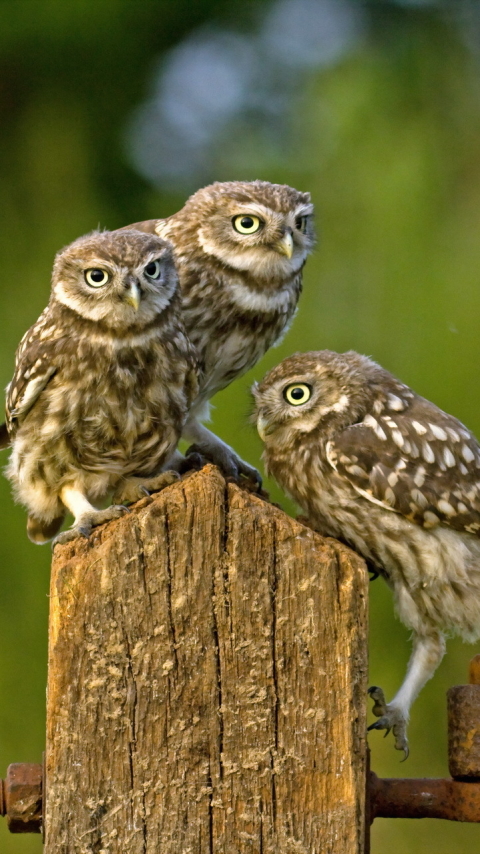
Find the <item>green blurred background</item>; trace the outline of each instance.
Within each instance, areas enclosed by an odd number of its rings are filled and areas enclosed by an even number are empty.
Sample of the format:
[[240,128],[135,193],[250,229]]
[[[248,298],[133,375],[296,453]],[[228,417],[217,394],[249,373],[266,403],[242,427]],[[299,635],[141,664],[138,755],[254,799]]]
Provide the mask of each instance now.
[[[480,7],[476,0],[445,2],[355,2],[351,0],[215,0],[97,0],[0,0],[0,201],[1,304],[0,379],[4,387],[11,377],[15,346],[47,302],[52,258],[58,249],[98,225],[111,228],[177,211],[190,192],[210,181],[261,178],[310,190],[317,208],[321,243],[305,269],[305,289],[297,318],[283,343],[249,374],[217,397],[213,428],[251,462],[260,465],[261,443],[247,423],[249,384],[293,350],[354,348],[373,357],[417,390],[457,416],[480,435],[479,375],[480,341]],[[25,511],[13,504],[7,482],[2,478],[0,528],[0,773],[13,761],[40,761],[44,744],[49,548],[32,546],[25,536]],[[453,639],[439,671],[414,706],[410,730],[411,758],[402,766],[390,740],[374,732],[370,738],[373,769],[382,776],[447,776],[445,690],[466,680],[468,660],[476,650]],[[464,854],[480,851],[480,827],[437,821],[376,820],[373,829],[373,854]],[[401,681],[409,653],[408,633],[394,617],[389,592],[380,579],[371,585],[371,678],[391,696]],[[10,836],[0,820],[1,854],[40,852],[39,836]],[[271,494],[293,512],[274,487]]]

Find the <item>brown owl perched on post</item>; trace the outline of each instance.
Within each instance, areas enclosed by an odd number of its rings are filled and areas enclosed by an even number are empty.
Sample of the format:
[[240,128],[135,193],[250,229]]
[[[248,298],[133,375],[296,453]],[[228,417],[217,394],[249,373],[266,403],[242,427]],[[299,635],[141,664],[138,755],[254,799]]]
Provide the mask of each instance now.
[[199,422],[208,415],[208,399],[251,368],[286,331],[295,313],[302,286],[302,269],[314,242],[313,209],[308,193],[300,192],[288,186],[259,181],[218,183],[205,187],[191,196],[180,211],[166,219],[145,221],[128,227],[159,235],[173,243],[182,296],[183,316],[187,333],[196,348],[203,372],[199,393],[184,429],[184,438],[195,443],[195,448],[222,468],[225,473],[237,477],[240,473],[250,477],[258,475],[255,470],[237,457],[233,450]]
[[457,633],[469,642],[480,638],[480,444],[462,423],[417,394],[369,359],[354,352],[342,354],[324,351],[292,355],[271,371],[254,390],[256,426],[265,444],[264,458],[267,469],[291,497],[295,499],[320,533],[338,538],[351,546],[382,574],[392,590],[399,618],[413,631],[413,650],[404,683],[388,705],[379,687],[369,689],[375,701],[373,712],[380,718],[371,728],[393,730],[396,747],[408,753],[406,727],[412,702],[435,671],[445,652],[445,633]]
[[35,543],[47,542],[60,528],[67,508],[75,517],[74,527],[57,538],[61,543],[79,534],[88,536],[93,527],[121,515],[127,508],[115,505],[101,511],[91,505],[116,490],[139,497],[136,491],[159,488],[171,479],[171,473],[154,477],[174,451],[196,390],[196,362],[180,318],[180,302],[171,246],[162,238],[129,230],[121,233],[94,232],[75,241],[56,256],[53,272],[51,298],[44,312],[23,338],[17,352],[14,377],[7,390],[7,430],[13,447],[7,470],[17,499],[28,508],[28,535]]

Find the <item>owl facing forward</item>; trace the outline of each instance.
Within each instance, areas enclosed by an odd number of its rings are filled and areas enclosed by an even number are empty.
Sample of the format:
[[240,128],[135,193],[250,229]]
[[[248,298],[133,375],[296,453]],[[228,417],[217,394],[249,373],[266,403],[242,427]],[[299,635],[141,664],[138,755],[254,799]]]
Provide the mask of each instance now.
[[177,279],[170,245],[160,237],[131,231],[121,233],[95,232],[77,240],[57,255],[54,266],[50,301],[44,312],[23,338],[17,352],[14,376],[7,391],[7,429],[13,447],[7,470],[17,499],[28,508],[28,534],[34,542],[46,542],[59,530],[67,509],[75,516],[74,527],[56,538],[62,542],[78,534],[88,535],[94,526],[120,515],[127,508],[115,505],[101,511],[92,506],[114,490],[161,487],[166,475],[156,476],[175,448],[196,389],[196,362],[181,321]]
[[199,394],[184,429],[184,438],[195,443],[198,450],[221,467],[229,475],[253,475],[255,470],[238,458],[232,450],[199,422],[208,414],[207,400],[251,368],[286,331],[295,313],[302,286],[302,268],[314,245],[313,207],[308,193],[300,192],[288,186],[259,181],[216,183],[196,192],[179,212],[163,220],[152,220],[129,226],[167,239],[173,243],[181,290],[183,316],[188,336],[196,347],[203,372]]
[[411,704],[444,655],[446,633],[456,633],[470,642],[480,638],[480,447],[473,435],[460,422],[417,394],[369,359],[354,352],[340,354],[322,351],[293,355],[271,371],[254,391],[256,423],[265,444],[264,458],[267,469],[302,508],[318,531],[348,543],[382,574],[392,590],[398,616],[413,632],[413,650],[404,683],[388,705],[380,688],[369,689],[375,701],[373,712],[380,718],[372,728],[393,730],[396,747],[408,753],[406,727]]

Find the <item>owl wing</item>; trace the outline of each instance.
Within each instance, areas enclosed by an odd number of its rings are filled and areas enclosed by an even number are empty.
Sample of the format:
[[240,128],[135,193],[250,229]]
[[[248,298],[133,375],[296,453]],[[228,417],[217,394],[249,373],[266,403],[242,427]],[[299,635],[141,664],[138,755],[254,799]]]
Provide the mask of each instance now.
[[[47,385],[57,371],[57,366],[55,362],[55,347],[59,336],[54,327],[50,328],[48,315],[46,310],[38,320],[27,332],[22,339],[16,353],[14,376],[7,388],[6,397],[6,429],[11,440],[18,427],[32,408]],[[4,447],[3,438],[0,426],[0,447]]]
[[377,416],[367,415],[362,422],[352,425],[335,436],[327,445],[327,458],[338,474],[347,479],[358,493],[373,503],[398,513],[425,528],[433,528],[440,524],[480,536],[480,447],[476,439],[463,424],[422,398],[415,397],[407,411]]

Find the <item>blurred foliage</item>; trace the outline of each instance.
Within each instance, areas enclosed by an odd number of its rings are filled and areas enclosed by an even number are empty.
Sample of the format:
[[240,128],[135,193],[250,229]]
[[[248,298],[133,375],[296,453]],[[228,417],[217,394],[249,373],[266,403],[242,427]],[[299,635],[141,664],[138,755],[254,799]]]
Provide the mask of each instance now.
[[[300,310],[289,334],[251,373],[217,396],[213,427],[248,460],[260,465],[261,444],[247,422],[249,384],[294,350],[353,348],[368,354],[480,434],[480,413],[477,390],[480,356],[480,73],[478,56],[465,39],[453,10],[466,4],[390,3],[364,3],[370,23],[364,40],[338,63],[310,76],[288,119],[288,143],[281,155],[266,160],[253,135],[219,156],[217,180],[259,177],[311,190],[317,208],[320,237],[318,252],[308,261]],[[142,0],[104,0],[100,3],[56,0],[0,0],[0,187],[2,276],[0,294],[3,321],[0,345],[0,369],[3,386],[10,380],[16,344],[47,302],[53,253],[77,236],[99,225],[113,227],[178,210],[184,198],[155,190],[138,177],[129,164],[122,141],[130,113],[146,95],[151,72],[160,55],[205,21],[247,27],[261,3],[228,4],[225,0]],[[1,620],[0,683],[0,772],[12,761],[40,761],[44,745],[49,549],[34,547],[25,536],[25,512],[12,503],[8,484],[2,479],[0,528]],[[389,738],[371,735],[372,767],[382,776],[446,776],[446,688],[465,681],[468,661],[475,650],[454,640],[436,676],[415,704],[410,728],[411,758],[402,766]],[[460,854],[480,849],[480,828],[436,821],[376,821],[373,830],[373,854],[388,850],[398,854]],[[402,679],[409,651],[408,633],[394,618],[390,594],[380,579],[371,585],[371,679],[391,696]],[[40,837],[11,837],[0,823],[0,846],[3,854],[40,852]],[[295,512],[272,484],[272,496]]]

